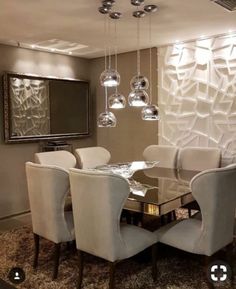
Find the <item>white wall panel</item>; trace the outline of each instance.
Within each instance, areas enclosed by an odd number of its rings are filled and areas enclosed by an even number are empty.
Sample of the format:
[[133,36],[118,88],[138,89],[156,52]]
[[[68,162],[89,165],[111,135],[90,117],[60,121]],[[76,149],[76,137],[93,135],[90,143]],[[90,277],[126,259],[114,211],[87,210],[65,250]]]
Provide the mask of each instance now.
[[202,39],[187,43],[171,45],[166,47],[159,48],[158,52],[159,98],[159,103],[161,118],[159,125],[159,143],[175,145],[182,147],[187,146],[221,147],[223,156],[222,165],[236,161],[236,34],[231,36],[208,39]]

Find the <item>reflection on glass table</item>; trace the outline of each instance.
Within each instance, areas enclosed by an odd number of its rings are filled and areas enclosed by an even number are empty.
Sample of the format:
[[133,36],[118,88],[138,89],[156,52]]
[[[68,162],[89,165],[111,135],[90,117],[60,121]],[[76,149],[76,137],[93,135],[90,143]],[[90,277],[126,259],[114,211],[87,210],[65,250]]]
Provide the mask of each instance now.
[[131,178],[134,173],[139,170],[143,170],[153,168],[153,167],[158,165],[159,162],[157,161],[133,161],[135,162],[131,162],[114,164],[99,166],[96,169],[103,171],[109,171],[114,173],[120,175],[125,178]]
[[152,189],[156,188],[147,184],[143,184],[139,182],[132,179],[131,179],[129,180],[128,180],[130,187],[130,191],[133,195],[137,195],[140,196],[145,197],[147,191],[151,189]]

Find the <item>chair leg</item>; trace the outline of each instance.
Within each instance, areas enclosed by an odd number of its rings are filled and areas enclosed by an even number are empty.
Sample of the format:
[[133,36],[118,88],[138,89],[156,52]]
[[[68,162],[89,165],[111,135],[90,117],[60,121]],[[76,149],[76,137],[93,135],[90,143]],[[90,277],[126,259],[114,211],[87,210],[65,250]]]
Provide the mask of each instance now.
[[160,220],[162,226],[166,224],[165,217],[164,215],[161,215]]
[[38,265],[38,261],[39,249],[39,245],[40,239],[39,235],[35,234],[34,233],[34,238],[35,250],[34,255],[33,268],[36,269]]
[[174,221],[177,220],[176,211],[174,211],[176,210],[172,211],[172,216]]
[[191,210],[192,209],[188,208],[188,213],[189,219],[191,216]]
[[127,224],[132,224],[132,217],[130,212],[129,211],[125,211],[125,215]]
[[170,213],[167,213],[167,217],[168,223],[172,222],[172,212],[168,212]]
[[153,244],[155,245],[152,245],[152,272],[153,280],[156,281],[157,279],[157,244]]
[[57,278],[58,274],[59,261],[60,257],[60,249],[61,245],[59,242],[58,244],[54,244],[54,264],[53,275],[52,279],[55,280]]
[[84,260],[83,261],[84,257],[83,259],[84,256],[83,251],[79,250],[78,250],[77,254],[78,252],[79,264],[79,277],[77,285],[77,289],[81,289],[82,287],[83,274]]
[[110,272],[109,285],[109,289],[115,289],[115,274],[116,264],[118,263],[114,262],[109,262],[110,268]]
[[213,289],[215,288],[212,282],[209,281],[208,276],[208,272],[209,266],[211,262],[211,257],[209,256],[205,256],[205,275],[207,286],[209,289]]
[[226,247],[227,261],[231,268],[231,285],[233,285],[234,281],[234,276],[235,272],[234,267],[233,256],[234,244],[233,242]]

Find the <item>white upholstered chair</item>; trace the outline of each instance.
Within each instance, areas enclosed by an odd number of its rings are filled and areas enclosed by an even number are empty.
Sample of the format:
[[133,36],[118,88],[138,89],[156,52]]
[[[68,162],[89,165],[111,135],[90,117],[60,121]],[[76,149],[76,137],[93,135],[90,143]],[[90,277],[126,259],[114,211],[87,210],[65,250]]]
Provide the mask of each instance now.
[[160,145],[150,145],[144,150],[143,155],[144,159],[147,161],[160,161],[159,166],[161,167],[172,168],[176,168],[176,164],[177,158],[178,148],[174,146]]
[[82,169],[94,168],[98,166],[107,164],[110,160],[111,156],[109,151],[106,149],[102,147],[87,147],[85,148],[78,148],[75,150],[75,154],[78,162],[78,167]]
[[[221,153],[220,149],[216,148],[204,147],[184,147],[186,148],[182,148],[179,150],[178,159],[178,165],[177,165],[179,169],[188,170],[201,171],[220,167]],[[185,204],[184,208],[187,208],[189,216],[191,216],[191,211],[194,210],[198,210],[199,208],[195,201],[191,203],[186,205]],[[181,174],[185,174],[180,172],[179,175],[180,179],[181,178]]]
[[153,246],[153,277],[156,278],[155,244],[157,240],[155,234],[144,229],[136,226],[125,224],[120,225],[120,218],[123,207],[130,193],[130,189],[127,180],[120,176],[106,172],[91,171],[87,170],[70,169],[70,179],[74,217],[76,241],[79,257],[79,277],[78,288],[82,287],[83,263],[83,251],[102,258],[110,262],[110,276],[109,289],[114,288],[114,280],[115,266],[118,261],[128,258],[136,254],[150,246]]
[[60,246],[62,242],[68,242],[74,240],[74,229],[72,212],[65,212],[64,207],[65,199],[69,189],[69,175],[67,171],[61,168],[54,166],[49,166],[31,163],[32,162],[26,162],[26,171],[28,190],[32,220],[35,245],[35,253],[33,266],[36,268],[38,263],[39,247],[40,237],[45,238],[55,243],[54,248],[54,262],[53,279],[57,279],[60,253]]
[[[52,165],[60,167],[68,171],[70,167],[71,168],[72,168],[76,167],[76,157],[71,153],[67,151],[63,150],[58,150],[60,151],[55,151],[45,152],[35,153],[35,162],[44,165]],[[71,211],[72,209],[72,205],[71,201],[70,190],[68,190],[68,193],[66,197],[65,204],[65,208],[64,206],[65,211]]]
[[196,175],[192,180],[190,184],[192,193],[201,208],[202,219],[192,218],[181,221],[174,222],[167,225],[156,231],[159,242],[169,245],[188,252],[207,256],[211,256],[219,250],[233,243],[234,218],[236,203],[236,196],[235,192],[236,184],[236,164],[235,166],[213,169],[204,171]]
[[60,167],[64,169],[69,170],[69,168],[74,168],[76,165],[76,160],[75,156],[71,153],[67,151],[63,150],[59,150],[61,151],[53,151],[47,152],[35,153],[35,162],[44,165],[54,165]]
[[209,169],[216,168],[220,167],[221,153],[220,149],[219,148],[207,147],[184,147],[179,150],[178,159],[178,165],[177,165],[179,169],[193,170],[197,171],[201,171]]

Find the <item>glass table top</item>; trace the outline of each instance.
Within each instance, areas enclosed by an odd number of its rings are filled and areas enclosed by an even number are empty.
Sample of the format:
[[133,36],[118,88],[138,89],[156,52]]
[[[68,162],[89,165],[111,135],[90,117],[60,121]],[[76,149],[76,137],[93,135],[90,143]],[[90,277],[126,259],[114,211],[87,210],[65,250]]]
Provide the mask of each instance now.
[[146,169],[155,167],[160,162],[156,161],[152,161],[154,162],[148,161],[133,161],[135,162],[130,162],[113,164],[98,166],[96,169],[104,171],[109,171],[122,176],[126,178],[131,178],[132,176],[136,171]]
[[192,196],[189,184],[192,178],[199,172],[197,171],[180,170],[167,168],[158,167],[158,162],[136,162],[134,163],[113,164],[99,167],[97,169],[104,171],[110,171],[116,174],[121,175],[127,179],[130,185],[130,195],[125,205],[125,209],[152,215],[162,215],[172,211],[194,200]]

